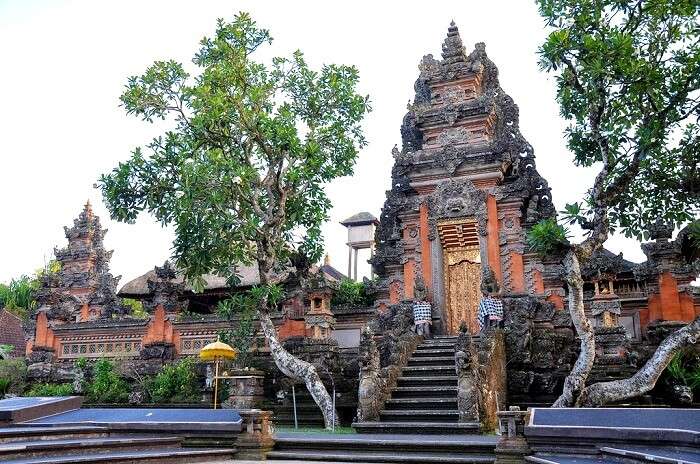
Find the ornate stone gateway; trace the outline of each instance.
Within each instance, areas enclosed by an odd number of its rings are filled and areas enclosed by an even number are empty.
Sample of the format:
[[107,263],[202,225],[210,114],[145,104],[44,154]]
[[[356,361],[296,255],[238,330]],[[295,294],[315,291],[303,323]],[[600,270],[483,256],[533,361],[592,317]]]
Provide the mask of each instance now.
[[443,250],[443,271],[445,295],[444,327],[447,334],[458,334],[461,322],[464,321],[472,334],[478,333],[477,311],[480,294],[481,268],[481,256],[475,220],[463,219],[445,221],[437,225]]
[[546,274],[541,258],[527,250],[525,232],[532,224],[555,215],[548,185],[536,170],[533,149],[519,131],[518,110],[512,99],[499,87],[497,69],[487,56],[484,44],[478,44],[471,53],[466,52],[456,27],[451,24],[442,48],[442,60],[426,55],[419,66],[420,74],[415,84],[416,97],[409,107],[401,128],[402,146],[393,149],[392,188],[387,194],[375,240],[376,252],[371,261],[379,279],[378,300],[380,310],[398,302],[414,298],[415,282],[420,278],[425,285],[433,310],[433,324],[436,333],[455,334],[461,321],[467,322],[470,332],[476,333],[478,326],[476,315],[480,291],[481,267],[489,266],[504,292],[528,293],[551,299],[562,308],[563,285],[553,272]]

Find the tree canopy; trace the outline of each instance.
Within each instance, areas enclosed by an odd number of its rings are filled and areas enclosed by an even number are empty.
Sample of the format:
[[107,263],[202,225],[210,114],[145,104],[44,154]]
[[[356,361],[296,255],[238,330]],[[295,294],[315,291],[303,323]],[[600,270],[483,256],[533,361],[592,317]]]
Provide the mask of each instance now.
[[589,230],[597,228],[606,235],[608,230],[619,230],[629,237],[644,238],[645,228],[658,218],[679,225],[694,219],[700,212],[700,130],[697,123],[700,112],[700,37],[697,20],[700,4],[697,0],[538,0],[539,9],[548,26],[554,28],[540,49],[541,67],[556,74],[557,96],[562,116],[570,122],[565,134],[576,165],[589,166],[599,163],[603,166],[585,200],[566,206],[566,218]]
[[279,265],[285,266],[293,254],[299,253],[315,262],[322,254],[321,224],[327,219],[331,205],[323,186],[334,178],[351,174],[359,149],[366,144],[360,121],[370,109],[369,98],[356,92],[359,76],[356,67],[330,64],[312,71],[300,50],[287,57],[275,57],[269,65],[252,59],[260,48],[273,42],[268,30],[259,28],[247,13],[239,13],[231,23],[219,19],[214,36],[203,38],[192,62],[200,72],[193,77],[176,61],[157,61],[140,76],[131,77],[120,99],[126,111],[149,122],[159,119],[174,121],[174,127],[143,148],[135,148],[131,158],[100,179],[100,185],[113,219],[132,222],[142,210],[152,213],[161,223],[175,225],[173,254],[179,268],[196,283],[200,275],[211,271],[234,277],[236,264],[258,262],[263,284],[269,272]]
[[585,387],[596,356],[594,331],[585,313],[582,280],[579,260],[589,259],[616,229],[628,236],[644,239],[647,227],[658,220],[679,226],[694,219],[700,210],[700,127],[700,31],[697,21],[700,4],[697,0],[538,0],[539,9],[547,25],[553,29],[540,49],[540,64],[543,69],[556,74],[557,96],[562,116],[570,122],[565,135],[576,165],[600,168],[583,201],[566,205],[564,220],[579,225],[588,232],[586,239],[577,244],[569,244],[560,225],[541,223],[530,234],[530,244],[541,249],[548,246],[567,250],[563,262],[568,289],[569,311],[581,344],[580,354],[565,382],[563,392],[553,406],[572,406],[582,401],[599,404],[637,395],[651,388],[675,352],[694,338],[700,326],[700,318],[667,338],[643,368],[630,379]]

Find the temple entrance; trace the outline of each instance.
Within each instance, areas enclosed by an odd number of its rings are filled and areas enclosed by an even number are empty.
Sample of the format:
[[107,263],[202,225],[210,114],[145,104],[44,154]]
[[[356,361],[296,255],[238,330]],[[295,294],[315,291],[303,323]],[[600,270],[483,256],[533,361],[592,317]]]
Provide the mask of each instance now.
[[477,334],[479,330],[477,318],[478,305],[480,297],[481,267],[480,250],[476,228],[476,224],[473,220],[463,219],[437,224],[443,248],[443,253],[445,300],[445,330],[447,334],[457,334],[462,321],[466,322],[471,334]]

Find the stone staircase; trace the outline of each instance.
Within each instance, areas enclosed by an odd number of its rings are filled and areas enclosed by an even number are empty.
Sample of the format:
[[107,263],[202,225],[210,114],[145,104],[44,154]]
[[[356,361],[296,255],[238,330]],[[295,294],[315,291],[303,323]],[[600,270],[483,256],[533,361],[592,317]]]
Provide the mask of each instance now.
[[267,454],[267,459],[289,463],[315,462],[354,463],[414,463],[418,464],[429,463],[454,464],[491,464],[495,463],[494,449],[497,440],[495,436],[463,435],[432,436],[405,434],[394,435],[390,434],[347,434],[341,435],[319,434],[283,433],[277,435],[275,449]]
[[454,349],[456,336],[437,336],[432,339],[424,341],[413,353],[392,391],[390,399],[385,403],[385,407],[381,412],[379,421],[354,423],[352,427],[360,433],[391,433],[454,434],[479,433],[479,423],[460,423],[457,405],[457,378],[455,370]]
[[210,462],[233,462],[232,458],[236,450],[232,448],[187,448],[182,446],[181,437],[110,431],[107,427],[84,425],[56,426],[22,425],[0,428],[0,462],[7,464],[40,464],[97,463],[124,464],[129,463],[157,463],[162,464]]

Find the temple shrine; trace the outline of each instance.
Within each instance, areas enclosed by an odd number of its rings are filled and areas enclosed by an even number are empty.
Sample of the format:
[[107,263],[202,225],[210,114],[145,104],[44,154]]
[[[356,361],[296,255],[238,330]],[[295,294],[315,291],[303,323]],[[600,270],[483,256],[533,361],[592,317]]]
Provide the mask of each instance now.
[[[365,212],[343,223],[377,227],[373,243],[363,238],[348,244],[351,257],[360,247],[373,250],[370,261],[377,279],[370,284],[375,304],[362,307],[335,307],[332,298],[344,276],[328,262],[312,267],[313,283],[303,284],[293,278],[286,285],[287,296],[273,316],[280,336],[294,352],[315,362],[334,364],[327,370],[339,386],[344,380],[350,403],[357,401],[358,371],[371,370],[371,364],[362,362],[361,331],[371,324],[375,333],[366,340],[388,340],[397,307],[413,300],[417,286],[426,289],[436,333],[451,337],[460,334],[460,326],[477,335],[476,313],[483,276],[492,273],[501,288],[506,314],[504,333],[508,394],[499,400],[511,404],[532,404],[555,399],[579,349],[567,309],[567,289],[562,277],[561,256],[540,257],[528,249],[526,234],[539,220],[556,217],[550,188],[537,170],[533,149],[520,132],[518,107],[499,85],[497,68],[487,56],[483,42],[467,54],[455,24],[450,25],[439,60],[428,54],[420,63],[414,98],[401,125],[402,147],[394,147],[391,183],[379,221]],[[106,233],[88,203],[72,226],[65,229],[68,247],[54,250],[61,271],[45,276],[27,347],[30,375],[45,380],[70,379],[70,366],[79,358],[115,358],[131,360],[136,364],[162,363],[197,354],[199,349],[237,322],[218,317],[215,305],[230,294],[248,289],[259,281],[255,268],[240,267],[240,284],[232,289],[221,276],[206,275],[204,292],[196,293],[169,262],[116,289],[118,279],[109,274],[110,253],[102,245]],[[634,365],[633,352],[648,353],[669,329],[700,315],[700,293],[690,284],[697,278],[696,255],[689,246],[687,229],[672,239],[672,229],[660,222],[650,225],[651,241],[642,245],[648,260],[636,265],[604,249],[584,267],[586,308],[596,327],[602,376],[625,375]],[[121,297],[142,300],[147,317],[133,316]],[[266,383],[277,378],[264,345],[256,351],[270,365]],[[377,365],[400,361],[384,349]],[[279,382],[267,389],[268,395],[280,386]]]

